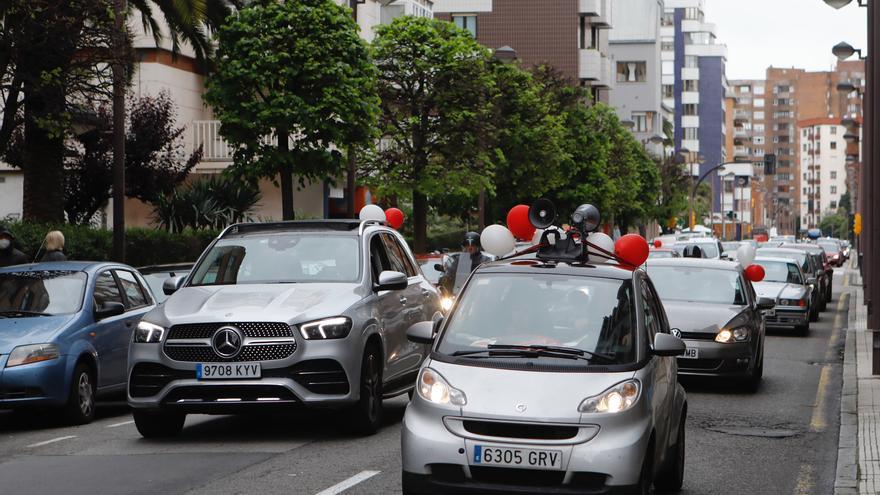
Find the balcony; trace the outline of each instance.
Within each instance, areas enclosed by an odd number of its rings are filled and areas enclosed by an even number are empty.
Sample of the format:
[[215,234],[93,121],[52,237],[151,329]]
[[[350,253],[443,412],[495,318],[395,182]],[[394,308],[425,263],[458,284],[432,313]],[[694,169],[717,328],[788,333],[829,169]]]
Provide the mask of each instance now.
[[433,2],[426,0],[396,0],[381,8],[381,24],[390,24],[395,18],[403,16],[411,16],[418,17],[433,18]]
[[750,120],[752,116],[750,112],[746,110],[736,109],[734,111],[734,119],[737,120],[741,121]]
[[742,128],[735,128],[734,131],[734,137],[740,139],[747,139],[751,137],[751,135],[750,131]]
[[745,158],[750,156],[750,151],[748,148],[742,147],[735,147],[734,150],[734,158]]
[[[216,162],[227,164],[232,162],[234,157],[235,148],[224,139],[220,133],[221,123],[216,120],[209,120],[207,121],[193,121],[190,127],[190,131],[192,136],[192,148],[188,151],[193,152],[201,146],[203,151],[202,162],[205,163]],[[261,144],[277,144],[277,137],[273,135],[263,137],[260,141]],[[290,140],[291,145],[296,141],[297,136],[291,135]]]
[[612,0],[579,0],[579,13],[590,18],[590,24],[595,27],[608,29],[612,27]]
[[603,77],[603,59],[608,60],[598,49],[581,49],[579,52],[579,78],[583,80],[592,81],[601,81]]

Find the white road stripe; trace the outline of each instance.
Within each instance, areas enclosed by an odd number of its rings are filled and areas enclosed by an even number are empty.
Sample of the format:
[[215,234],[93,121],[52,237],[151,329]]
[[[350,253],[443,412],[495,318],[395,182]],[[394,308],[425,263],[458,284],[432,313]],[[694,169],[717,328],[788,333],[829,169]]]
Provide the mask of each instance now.
[[77,437],[74,435],[70,435],[68,436],[64,436],[32,444],[26,446],[27,448],[31,448],[38,447],[65,440],[75,438]]
[[133,424],[135,420],[131,420],[118,423],[117,423],[106,426],[106,428],[114,428],[126,425]]
[[362,471],[362,472],[320,492],[316,495],[336,495],[362,482],[379,474],[381,471]]

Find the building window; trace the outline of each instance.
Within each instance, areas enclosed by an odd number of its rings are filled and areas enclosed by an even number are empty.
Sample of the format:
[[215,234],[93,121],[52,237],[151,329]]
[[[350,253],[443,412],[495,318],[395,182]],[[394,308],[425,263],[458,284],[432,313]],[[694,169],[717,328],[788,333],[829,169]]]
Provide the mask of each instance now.
[[790,90],[790,86],[788,85],[777,85],[774,89],[774,94],[784,93],[788,93]]
[[763,108],[765,102],[763,98],[756,98],[754,101],[754,107],[761,108]]
[[803,179],[804,181],[808,180],[807,173],[803,173]]
[[835,141],[831,141],[830,144],[830,149],[835,150],[837,149],[837,142]]
[[832,135],[836,135],[837,133],[837,128],[836,126],[832,126],[831,128],[830,126],[830,134]]
[[631,115],[632,120],[635,124],[633,130],[636,132],[652,132],[652,121],[651,117],[648,113],[644,112],[633,112]]
[[774,100],[774,104],[778,106],[789,106],[791,102],[791,100],[786,98],[778,98]]
[[803,189],[803,195],[808,195],[808,190],[805,186]]
[[831,186],[830,189],[830,193],[833,194],[837,194],[837,186]]
[[763,145],[765,142],[765,140],[763,136],[754,136],[752,140],[755,145]]
[[684,67],[691,68],[699,68],[699,57],[697,56],[689,55],[685,55],[684,66]]
[[701,17],[699,8],[694,7],[690,7],[685,9],[685,14],[684,18],[690,20],[700,20]]
[[754,87],[754,94],[757,95],[762,95],[765,93],[764,86],[762,85],[758,85]]
[[765,116],[765,115],[763,111],[758,111],[753,113],[753,119],[756,120],[764,120]]
[[683,127],[683,140],[699,140],[699,128],[691,127]]
[[[805,143],[803,143],[802,147],[802,151],[806,152],[808,149],[808,145]],[[779,142],[777,137],[774,137],[774,143],[778,143]]]
[[670,37],[662,37],[661,40],[661,51],[674,51],[674,38]]
[[452,17],[453,21],[456,26],[462,29],[469,31],[474,38],[478,37],[477,36],[477,15],[456,15]]
[[693,116],[700,114],[698,110],[699,105],[697,104],[683,104],[682,115]]
[[754,131],[757,133],[764,133],[765,128],[764,125],[765,124],[754,124]]
[[628,83],[633,82],[646,82],[646,62],[639,62],[625,61],[623,62],[617,62],[617,82],[624,82]]
[[837,172],[835,171],[831,171],[830,174],[830,178],[833,179],[837,179]]
[[738,92],[742,94],[749,94],[751,91],[751,87],[747,85],[740,85],[738,88]]
[[662,61],[661,67],[662,73],[662,75],[674,75],[674,62],[672,61]]
[[666,11],[663,15],[662,20],[661,22],[662,26],[673,26],[674,24],[674,11]]
[[664,98],[674,98],[674,85],[664,85],[662,86],[663,94]]
[[694,80],[684,80],[683,83],[683,91],[690,92],[695,92],[699,90],[698,87],[698,81]]
[[808,131],[807,129],[803,129],[802,132],[802,136],[803,138],[807,138],[808,136]]

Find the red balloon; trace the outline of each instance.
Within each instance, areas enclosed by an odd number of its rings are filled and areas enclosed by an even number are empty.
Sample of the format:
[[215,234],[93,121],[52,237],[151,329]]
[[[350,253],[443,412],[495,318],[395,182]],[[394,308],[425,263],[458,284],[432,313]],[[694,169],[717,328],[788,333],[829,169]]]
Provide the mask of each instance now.
[[391,207],[385,211],[387,223],[394,229],[399,229],[403,225],[405,217],[403,212],[400,209]]
[[766,274],[764,268],[760,265],[756,264],[752,264],[747,267],[745,271],[746,278],[750,281],[755,283],[760,282],[764,279]]
[[522,241],[531,241],[536,231],[535,227],[531,223],[528,216],[529,210],[529,206],[525,205],[517,205],[510,210],[507,216],[507,225],[514,237]]
[[615,253],[618,258],[627,263],[633,266],[640,266],[646,261],[649,255],[649,246],[646,240],[641,236],[637,234],[627,234],[618,239],[615,244]]
[[661,243],[663,242],[658,239],[653,242],[653,246],[656,248],[661,248],[663,244]]

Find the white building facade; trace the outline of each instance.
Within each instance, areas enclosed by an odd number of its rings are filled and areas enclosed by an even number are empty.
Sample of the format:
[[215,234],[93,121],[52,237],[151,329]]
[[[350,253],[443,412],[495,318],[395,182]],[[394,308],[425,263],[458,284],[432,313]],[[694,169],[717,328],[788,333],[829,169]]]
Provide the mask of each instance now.
[[846,193],[846,153],[847,143],[843,136],[848,132],[838,119],[812,119],[799,122],[798,129],[800,140],[800,159],[801,189],[800,214],[803,228],[817,228],[823,217],[829,214],[836,213],[842,196]]

